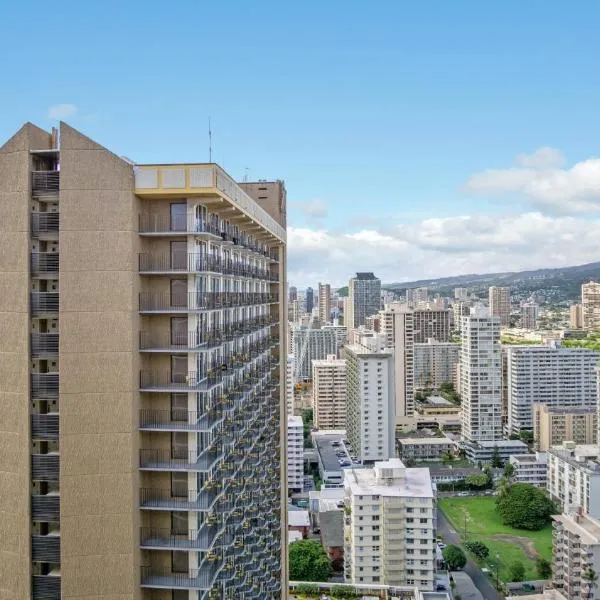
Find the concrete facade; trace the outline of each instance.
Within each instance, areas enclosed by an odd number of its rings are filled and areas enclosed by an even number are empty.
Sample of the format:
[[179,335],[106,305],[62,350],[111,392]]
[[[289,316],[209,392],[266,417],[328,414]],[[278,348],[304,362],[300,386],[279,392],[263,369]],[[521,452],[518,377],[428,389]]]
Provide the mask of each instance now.
[[347,380],[346,361],[342,359],[337,359],[335,355],[329,355],[323,360],[312,360],[314,425],[318,429],[327,429],[332,430],[346,429],[346,415],[347,409],[346,404]]
[[506,327],[509,325],[510,319],[510,311],[511,307],[510,302],[510,288],[507,287],[491,286],[488,291],[489,311],[490,316],[499,317],[501,326]]
[[591,406],[579,408],[560,407],[534,403],[533,408],[533,431],[536,447],[541,451],[547,451],[553,446],[561,445],[564,441],[571,441],[577,444],[597,444],[597,410],[595,406]]

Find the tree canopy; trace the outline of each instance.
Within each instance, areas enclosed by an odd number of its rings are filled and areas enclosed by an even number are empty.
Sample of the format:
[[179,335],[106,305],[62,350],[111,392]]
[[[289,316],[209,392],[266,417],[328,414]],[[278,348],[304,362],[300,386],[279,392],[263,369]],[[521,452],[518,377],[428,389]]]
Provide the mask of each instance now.
[[333,571],[328,557],[319,542],[315,540],[301,540],[296,542],[291,543],[289,549],[289,565],[290,579],[296,581],[310,581],[323,582],[327,581]]
[[552,575],[552,567],[549,561],[542,557],[538,557],[536,560],[536,568],[538,575],[541,579],[549,579]]
[[477,541],[467,541],[464,545],[471,553],[482,560],[483,560],[489,556],[489,549],[483,542]]
[[464,567],[467,561],[466,555],[460,547],[453,545],[449,545],[444,548],[442,553],[444,561],[446,562],[450,570],[455,570],[460,569]]
[[514,561],[510,566],[510,577],[513,582],[519,582],[524,580],[525,574],[525,568],[522,562],[518,561]]
[[551,520],[551,516],[555,511],[555,506],[545,492],[530,484],[518,483],[509,487],[506,492],[498,496],[496,500],[496,507],[503,524],[520,529],[535,530],[541,529]]

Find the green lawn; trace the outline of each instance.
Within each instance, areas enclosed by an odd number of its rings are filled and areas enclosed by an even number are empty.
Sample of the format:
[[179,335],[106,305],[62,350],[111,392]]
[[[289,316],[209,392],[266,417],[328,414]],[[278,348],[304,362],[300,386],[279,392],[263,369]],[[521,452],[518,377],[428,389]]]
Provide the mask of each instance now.
[[[465,517],[467,535],[466,539],[481,541],[487,545],[490,551],[490,555],[487,566],[495,572],[496,555],[500,556],[500,579],[507,582],[510,578],[509,571],[510,565],[515,561],[522,562],[526,570],[526,579],[537,579],[534,552],[550,561],[552,553],[552,528],[550,524],[540,531],[517,530],[502,524],[495,508],[495,497],[463,497],[461,498],[441,498],[438,502],[439,507],[450,521],[463,540],[465,540]],[[494,536],[510,536],[511,539],[498,539]],[[527,546],[529,555],[524,551]]]

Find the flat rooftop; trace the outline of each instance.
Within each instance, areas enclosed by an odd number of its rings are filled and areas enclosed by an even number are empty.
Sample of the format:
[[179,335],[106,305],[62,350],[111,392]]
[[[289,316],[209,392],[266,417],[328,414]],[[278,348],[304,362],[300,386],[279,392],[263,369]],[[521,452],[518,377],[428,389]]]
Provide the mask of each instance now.
[[595,461],[599,458],[600,450],[598,446],[589,444],[590,445],[578,445],[571,449],[560,446],[554,446],[550,448],[549,453],[554,455],[560,458],[572,466],[581,469],[586,469],[591,472],[600,472],[600,464]]
[[499,450],[513,448],[521,448],[526,451],[522,453],[524,454],[526,453],[528,448],[527,444],[519,440],[499,440],[495,441],[480,441],[471,446],[477,447],[478,446],[483,449],[494,449],[494,447],[498,447]]
[[302,428],[303,426],[303,420],[301,416],[293,415],[288,415],[287,418],[288,427],[298,427]]
[[453,406],[453,403],[443,397],[438,395],[429,396],[421,403],[442,406]]
[[421,437],[408,437],[404,438],[400,437],[397,440],[398,443],[403,444],[409,444],[416,445],[420,444],[429,445],[442,445],[453,444],[454,442],[447,437],[427,436]]
[[552,518],[557,522],[561,523],[565,529],[579,535],[583,542],[590,544],[596,544],[600,542],[600,522],[586,514],[570,514],[554,515]]
[[[338,457],[335,452],[342,451],[346,452],[346,455],[350,461],[342,441],[345,437],[345,432],[340,433],[313,433],[313,439],[322,464],[325,471],[337,471],[342,472],[343,468],[340,466]],[[340,446],[332,446],[332,442],[340,442]]]

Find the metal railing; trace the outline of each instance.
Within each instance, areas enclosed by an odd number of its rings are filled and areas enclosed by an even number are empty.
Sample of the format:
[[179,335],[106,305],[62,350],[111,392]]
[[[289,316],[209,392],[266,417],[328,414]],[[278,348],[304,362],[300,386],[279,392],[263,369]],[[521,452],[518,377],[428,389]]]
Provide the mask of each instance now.
[[31,414],[31,425],[32,437],[35,439],[51,440],[58,439],[59,435],[59,415],[55,413],[48,414]]
[[198,530],[190,530],[182,534],[166,528],[150,528],[142,527],[140,531],[140,543],[142,547],[188,549],[206,551],[211,548],[219,532],[220,527],[213,525],[204,525]]
[[210,589],[214,582],[218,569],[218,565],[199,569],[191,569],[186,573],[177,573],[173,572],[169,569],[154,567],[141,567],[141,585],[145,587],[176,588],[187,589]]
[[58,521],[60,517],[60,497],[57,495],[33,495],[31,504],[32,514],[32,519],[36,521]]
[[31,394],[34,399],[56,399],[59,395],[59,373],[33,373],[31,376]]
[[203,511],[210,510],[218,498],[221,492],[217,487],[212,488],[206,488],[200,491],[192,490],[186,490],[185,492],[179,493],[169,489],[153,488],[144,488],[140,489],[140,507],[145,508],[174,510],[181,509],[194,510],[194,509]]
[[32,355],[35,357],[45,354],[54,354],[58,353],[59,347],[59,333],[31,333],[31,347]]
[[31,252],[31,270],[33,275],[46,274],[55,274],[59,272],[59,252]]
[[146,409],[140,409],[140,429],[163,430],[203,431],[208,432],[213,430],[215,426],[221,422],[222,418],[218,416],[216,412],[198,412],[174,409],[170,410]]
[[31,454],[32,473],[31,474],[32,480],[53,481],[58,481],[59,477],[59,471],[60,459],[58,454]]
[[158,449],[140,449],[139,453],[140,459],[140,467],[145,469],[172,470],[208,471],[223,457],[222,452],[215,450],[205,450],[199,455],[195,452],[166,450]]
[[31,214],[31,232],[34,237],[44,234],[56,234],[59,230],[59,212],[35,212]]
[[140,312],[176,312],[197,311],[216,310],[224,308],[274,303],[280,302],[277,294],[246,292],[211,292],[207,293],[189,292],[180,294],[141,292],[139,298]]
[[215,363],[201,371],[192,371],[184,373],[174,373],[168,369],[144,371],[140,371],[140,389],[147,390],[163,391],[192,390],[202,390],[210,388],[222,381],[223,373],[218,367],[221,366]]
[[59,171],[32,171],[32,193],[34,196],[53,195],[58,194],[59,188]]
[[60,563],[60,536],[52,535],[32,535],[32,560],[35,561],[51,563]]
[[59,292],[31,292],[31,308],[34,316],[39,316],[45,314],[59,313]]
[[50,575],[33,575],[32,582],[32,600],[61,600],[61,580],[60,576]]
[[139,233],[180,233],[192,235],[195,234],[210,234],[217,237],[221,237],[221,232],[217,225],[208,221],[187,215],[156,215],[147,213],[139,214],[138,222],[138,229]]

